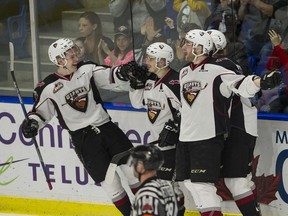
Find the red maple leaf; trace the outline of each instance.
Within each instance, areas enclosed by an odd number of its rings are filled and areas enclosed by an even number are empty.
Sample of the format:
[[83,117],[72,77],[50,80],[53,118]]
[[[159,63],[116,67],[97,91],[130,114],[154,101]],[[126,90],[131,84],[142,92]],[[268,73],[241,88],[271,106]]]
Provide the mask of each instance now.
[[260,156],[260,154],[253,159],[252,166],[252,180],[255,184],[257,193],[256,201],[260,203],[267,204],[267,205],[273,201],[273,200],[277,200],[276,196],[275,195],[278,190],[278,186],[281,178],[280,172],[279,174],[278,172],[276,176],[270,175],[265,177],[263,173],[261,176],[256,176],[256,172]]
[[223,201],[233,200],[233,197],[230,191],[225,184],[224,180],[222,177],[215,185],[217,189],[217,194],[222,197]]
[[278,190],[278,185],[280,181],[280,178],[281,176],[279,172],[275,177],[272,175],[266,176],[265,177],[263,173],[261,176],[257,176],[251,180],[255,181],[254,182],[256,186],[257,194],[257,201],[260,203],[267,204],[267,205],[273,201],[273,200],[277,200],[276,196],[275,195]]

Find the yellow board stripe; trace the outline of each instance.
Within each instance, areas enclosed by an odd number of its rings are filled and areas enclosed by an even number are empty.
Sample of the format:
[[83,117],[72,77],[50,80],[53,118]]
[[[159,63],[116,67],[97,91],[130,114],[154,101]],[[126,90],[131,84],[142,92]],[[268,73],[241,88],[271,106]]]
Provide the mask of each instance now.
[[[96,216],[94,215],[101,216],[121,216],[121,214],[113,205],[105,204],[97,204],[77,202],[70,202],[58,200],[44,200],[28,198],[11,197],[5,196],[0,196],[0,212],[3,213],[32,214],[30,215],[48,215],[52,216],[61,215],[65,216],[65,215],[69,216],[73,215],[74,216]],[[185,216],[200,216],[199,212],[187,210],[186,209]],[[240,214],[224,214],[224,216],[240,216]]]

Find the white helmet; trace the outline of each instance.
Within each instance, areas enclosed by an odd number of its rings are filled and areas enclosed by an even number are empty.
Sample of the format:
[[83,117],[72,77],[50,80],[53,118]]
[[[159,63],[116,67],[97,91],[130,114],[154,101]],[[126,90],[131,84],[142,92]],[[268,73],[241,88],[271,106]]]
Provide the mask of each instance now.
[[216,50],[214,54],[218,52],[219,50],[223,50],[226,46],[227,45],[227,41],[225,36],[221,31],[212,29],[211,30],[207,30],[207,32],[212,38],[213,43],[216,49]]
[[146,54],[152,56],[156,58],[156,59],[157,64],[161,59],[165,59],[166,60],[166,64],[163,68],[168,66],[172,61],[174,58],[174,54],[173,50],[170,46],[165,43],[161,42],[156,42],[148,46],[146,50]]
[[61,38],[51,44],[48,50],[49,59],[55,64],[59,66],[57,59],[57,57],[63,58],[64,60],[65,56],[65,52],[66,52],[70,49],[71,49],[76,46],[74,42],[72,40],[65,38]]
[[[204,55],[205,54],[209,54],[210,52],[213,48],[213,44],[211,36],[205,31],[203,30],[198,29],[195,29],[191,30],[186,34],[185,39],[193,43],[193,48],[194,48],[195,48],[199,45],[202,45],[203,47],[203,53],[199,55],[198,56]],[[194,53],[194,49],[193,49],[192,52],[196,57],[197,55]]]

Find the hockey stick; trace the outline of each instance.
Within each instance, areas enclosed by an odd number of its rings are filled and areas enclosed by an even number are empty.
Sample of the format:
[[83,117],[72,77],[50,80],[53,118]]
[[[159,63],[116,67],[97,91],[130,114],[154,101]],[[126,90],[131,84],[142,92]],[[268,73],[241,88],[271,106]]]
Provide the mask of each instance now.
[[133,58],[134,62],[135,60],[135,47],[134,42],[135,42],[134,38],[133,25],[133,20],[132,5],[132,0],[129,0],[130,13],[131,27],[131,36],[132,42]]
[[[12,42],[9,42],[10,60],[10,70],[13,81],[14,86],[16,90],[22,110],[26,120],[30,120],[28,118],[28,114],[25,108],[24,104],[16,79],[14,72],[14,46]],[[33,137],[32,140],[36,149],[37,154],[40,161],[41,166],[46,178],[46,181],[50,190],[53,188],[50,180],[47,173],[45,164],[44,163],[38,144],[35,137]]]
[[[108,185],[112,184],[116,171],[119,161],[126,156],[128,156],[134,148],[135,147],[133,147],[128,150],[117,154],[113,156],[113,157],[110,163],[106,173],[105,179],[105,183],[110,184]],[[155,141],[146,144],[150,145],[153,145],[159,143],[159,140],[155,140]]]

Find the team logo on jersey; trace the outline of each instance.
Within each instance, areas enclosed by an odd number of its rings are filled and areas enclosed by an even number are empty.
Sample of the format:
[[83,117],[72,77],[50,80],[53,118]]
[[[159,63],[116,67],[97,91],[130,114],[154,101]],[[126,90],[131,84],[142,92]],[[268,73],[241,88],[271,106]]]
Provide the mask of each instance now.
[[67,104],[68,104],[73,108],[77,110],[82,112],[86,112],[88,103],[88,96],[87,96],[90,89],[88,91],[86,87],[80,87],[67,94],[65,97]]
[[207,86],[207,82],[202,88],[201,83],[202,82],[196,81],[192,81],[183,84],[183,89],[182,91],[183,97],[187,103],[191,106],[196,98],[200,92],[200,91],[205,89]]
[[54,93],[58,92],[62,87],[63,89],[64,84],[63,86],[63,83],[59,82],[57,83],[56,83],[54,87],[53,92]]
[[153,124],[156,120],[159,115],[162,108],[161,104],[160,102],[149,99],[147,101],[147,112],[149,121]]

